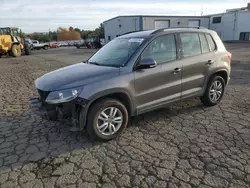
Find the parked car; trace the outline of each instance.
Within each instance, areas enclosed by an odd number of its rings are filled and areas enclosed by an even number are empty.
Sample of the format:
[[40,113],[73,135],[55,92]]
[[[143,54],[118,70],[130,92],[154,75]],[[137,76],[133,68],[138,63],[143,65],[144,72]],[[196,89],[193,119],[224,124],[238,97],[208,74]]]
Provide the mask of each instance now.
[[57,46],[60,47],[68,46],[68,43],[66,42],[59,42],[58,41]]
[[174,29],[165,29],[137,32],[121,36],[111,41],[93,55],[88,61],[62,68],[44,75],[34,82],[39,94],[39,99],[32,100],[33,106],[41,105],[40,109],[37,111],[49,118],[54,119],[57,115],[71,117],[75,125],[81,130],[85,128],[92,137],[103,140],[109,140],[118,136],[128,125],[129,117],[134,116],[163,107],[174,102],[192,97],[200,97],[201,102],[207,106],[213,106],[218,104],[221,100],[224,94],[225,88],[229,81],[231,69],[231,54],[227,51],[217,33],[211,30],[206,29],[184,28]]
[[86,47],[86,43],[84,41],[82,42],[76,42],[75,41],[74,46],[79,49],[82,47]]
[[45,43],[41,43],[37,40],[32,40],[33,44],[33,49],[40,50],[41,49],[48,50],[49,46],[49,44]]
[[58,47],[56,43],[50,43],[50,48],[57,48]]

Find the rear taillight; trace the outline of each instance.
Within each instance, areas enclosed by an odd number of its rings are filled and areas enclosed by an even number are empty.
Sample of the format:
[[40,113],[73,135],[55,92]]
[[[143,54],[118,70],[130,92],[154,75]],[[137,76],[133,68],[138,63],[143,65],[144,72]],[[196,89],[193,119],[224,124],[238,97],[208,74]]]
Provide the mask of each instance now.
[[229,52],[227,52],[227,56],[229,60],[230,62],[232,58],[232,54]]

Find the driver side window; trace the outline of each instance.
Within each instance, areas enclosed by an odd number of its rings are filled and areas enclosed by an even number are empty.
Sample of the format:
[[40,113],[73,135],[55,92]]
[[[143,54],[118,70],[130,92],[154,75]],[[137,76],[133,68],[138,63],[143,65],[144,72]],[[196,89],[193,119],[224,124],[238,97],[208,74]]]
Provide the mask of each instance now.
[[141,55],[141,59],[147,58],[151,58],[155,60],[158,63],[156,64],[160,64],[174,60],[176,60],[177,56],[176,47],[176,42],[174,34],[168,34],[170,35],[166,35],[158,37],[149,44],[146,48]]

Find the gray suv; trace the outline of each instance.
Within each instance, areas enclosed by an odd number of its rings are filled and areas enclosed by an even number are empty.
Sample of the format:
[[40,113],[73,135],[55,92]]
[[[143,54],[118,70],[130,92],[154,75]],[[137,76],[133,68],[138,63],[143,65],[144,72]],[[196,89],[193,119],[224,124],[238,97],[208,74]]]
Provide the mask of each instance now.
[[73,128],[81,131],[86,128],[87,132],[94,138],[104,140],[109,140],[115,138],[126,128],[130,117],[163,107],[168,104],[191,97],[200,97],[202,103],[207,106],[212,106],[218,104],[221,100],[230,77],[230,70],[231,55],[225,48],[221,40],[216,32],[203,28],[171,28],[130,33],[119,37],[113,40],[107,44],[92,56],[88,61],[68,66],[46,74],[36,80],[35,84],[39,94],[39,98],[32,100],[33,107],[39,106],[39,114],[50,119],[55,120],[61,118],[72,117]]

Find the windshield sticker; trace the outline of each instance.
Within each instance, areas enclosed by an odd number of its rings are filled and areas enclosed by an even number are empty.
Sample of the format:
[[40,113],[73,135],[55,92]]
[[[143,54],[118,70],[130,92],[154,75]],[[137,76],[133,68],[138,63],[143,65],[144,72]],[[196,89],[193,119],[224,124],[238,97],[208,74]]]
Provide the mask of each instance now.
[[144,39],[140,38],[131,38],[131,40],[130,38],[128,42],[132,42],[130,43],[134,42],[138,43],[142,43]]

